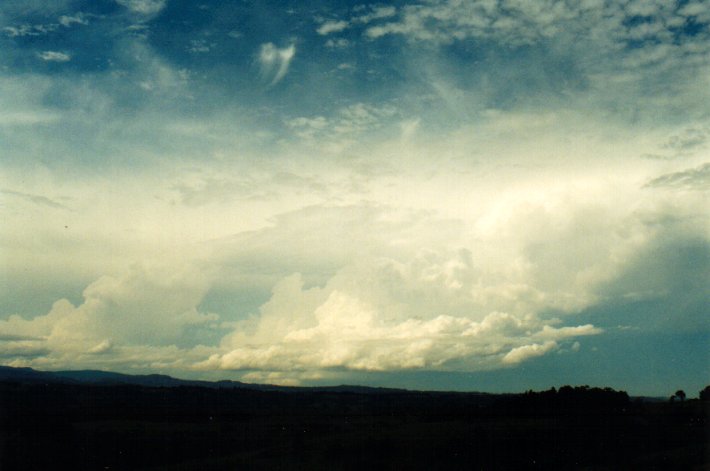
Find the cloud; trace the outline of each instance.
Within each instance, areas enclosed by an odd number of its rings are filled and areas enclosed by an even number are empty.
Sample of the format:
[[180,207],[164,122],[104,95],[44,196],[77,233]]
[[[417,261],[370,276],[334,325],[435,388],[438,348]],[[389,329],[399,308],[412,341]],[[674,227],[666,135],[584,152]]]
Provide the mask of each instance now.
[[58,31],[60,27],[70,28],[73,24],[88,25],[89,23],[87,18],[91,16],[80,12],[74,15],[62,15],[58,17],[58,23],[42,23],[30,24],[28,23],[10,26],[7,26],[2,29],[8,37],[12,38],[31,37],[41,37]]
[[562,25],[575,28],[575,23],[570,21],[577,16],[585,17],[592,16],[596,19],[603,6],[588,8],[582,5],[572,7],[552,2],[544,2],[532,4],[524,3],[505,5],[488,2],[468,3],[450,0],[408,4],[400,11],[399,20],[371,27],[366,30],[366,35],[375,38],[390,34],[402,34],[417,40],[447,42],[469,38],[493,38],[513,44],[529,44],[561,32]]
[[283,79],[287,73],[291,62],[296,53],[296,49],[294,44],[281,49],[277,48],[273,43],[266,43],[261,45],[258,58],[261,68],[262,77],[270,81],[269,85],[274,85]]
[[351,45],[350,41],[344,38],[339,38],[335,39],[331,38],[326,41],[325,46],[329,48],[336,49],[341,49],[346,48]]
[[61,209],[66,210],[70,208],[56,201],[41,195],[28,194],[14,191],[10,190],[6,190],[0,189],[0,194],[3,194],[19,198],[34,204],[39,205],[45,206],[50,208]]
[[164,9],[166,5],[166,0],[116,0],[116,2],[134,12],[144,15],[154,15]]
[[697,126],[693,126],[672,135],[654,152],[643,156],[646,158],[664,160],[684,159],[696,155],[706,148],[710,129]]
[[110,340],[106,339],[88,350],[88,353],[95,354],[103,354],[111,351],[113,344]]
[[43,338],[27,336],[11,334],[0,334],[0,342],[5,341],[39,341]]
[[[486,53],[475,54],[469,59],[490,73],[505,63],[511,49],[527,47],[538,52],[566,79],[553,89],[576,84],[573,97],[585,90],[598,96],[597,106],[605,106],[619,114],[619,103],[645,101],[644,109],[656,108],[650,119],[656,119],[661,109],[669,119],[671,109],[674,115],[687,114],[691,108],[696,116],[703,113],[697,106],[698,100],[707,101],[707,55],[710,50],[710,16],[694,17],[692,26],[674,3],[634,2],[624,5],[613,2],[579,2],[572,4],[549,1],[529,3],[462,2],[451,0],[440,0],[406,5],[388,22],[369,25],[364,34],[372,40],[388,35],[400,35],[412,42],[422,42],[440,46],[455,43],[480,45],[481,52],[488,51],[495,55],[496,61],[486,59]],[[553,77],[548,73],[540,75],[538,85],[543,85]],[[521,83],[530,83],[531,73],[526,68],[526,76]],[[534,93],[541,93],[538,86]]]
[[191,326],[206,325],[216,320],[216,316],[200,312],[196,308],[205,292],[207,286],[203,275],[193,270],[174,268],[168,270],[154,267],[148,268],[135,266],[120,277],[104,276],[89,285],[83,292],[83,302],[77,306],[65,299],[56,301],[48,313],[28,320],[15,314],[0,322],[0,334],[7,335],[40,337],[46,340],[39,343],[42,348],[50,350],[52,354],[76,357],[86,353],[106,353],[116,347],[151,346],[169,345],[178,342],[185,329]]
[[299,117],[288,120],[286,124],[300,140],[311,145],[317,145],[321,148],[335,153],[341,152],[357,142],[358,137],[368,132],[374,132],[390,123],[392,118],[397,115],[397,110],[393,105],[383,104],[378,106],[361,103],[357,103],[338,109],[336,114],[329,119],[323,116],[305,117]]
[[[362,25],[367,24],[373,21],[388,18],[395,16],[397,11],[396,7],[390,6],[375,6],[370,8],[369,12],[364,14],[357,14],[352,16],[348,21],[342,20],[328,20],[322,21],[321,25],[317,28],[317,33],[321,35],[326,35],[334,33],[338,33],[350,28],[354,25]],[[366,7],[355,8],[356,12],[361,13]]]
[[699,1],[689,2],[679,9],[677,13],[684,17],[696,17],[698,22],[706,22],[710,21],[710,13],[708,13],[706,6],[703,2]]
[[320,35],[328,35],[328,34],[340,32],[344,30],[349,26],[348,22],[344,21],[326,21],[320,25],[317,29],[317,33]]
[[[48,125],[59,123],[63,115],[55,109],[50,108],[42,99],[49,90],[51,81],[44,77],[36,75],[28,75],[19,80],[14,76],[0,76],[0,128],[14,127],[14,133],[7,135],[6,146],[12,141],[11,136],[19,137],[18,128],[22,127],[31,128],[38,125]],[[6,159],[10,159],[10,146],[4,148]],[[25,156],[27,156],[27,141],[17,147],[25,147]]]
[[355,22],[365,24],[372,22],[372,21],[391,17],[396,15],[397,11],[396,7],[392,6],[376,6],[371,9],[370,13],[365,14],[354,17],[353,20]]
[[199,39],[197,40],[191,40],[188,48],[186,49],[190,52],[197,53],[205,53],[210,51],[213,46],[214,48],[215,43],[209,43],[203,39]]
[[672,136],[668,140],[663,146],[664,150],[674,151],[679,155],[684,155],[703,148],[708,139],[708,130],[699,128],[690,128],[679,134]]
[[[640,188],[627,188],[627,205],[618,206],[618,192],[597,187],[587,194],[580,179],[565,190],[540,187],[543,197],[530,187],[509,200],[508,189],[500,188],[494,200],[489,204],[468,192],[469,199],[488,208],[461,225],[424,213],[406,215],[393,208],[314,208],[277,220],[274,227],[234,241],[244,255],[233,254],[232,266],[254,267],[265,247],[284,247],[270,257],[281,262],[267,269],[268,274],[302,270],[304,274],[283,279],[274,286],[272,297],[252,320],[239,325],[222,343],[223,352],[200,364],[200,368],[252,369],[270,372],[315,371],[319,368],[382,371],[411,368],[465,370],[489,369],[512,365],[561,348],[574,351],[572,338],[602,333],[592,324],[572,325],[574,313],[619,295],[600,287],[613,285],[627,269],[627,264],[641,253],[651,253],[657,237],[673,239],[698,230],[699,220],[688,213],[695,204],[688,200],[673,208],[659,202],[660,195],[644,196]],[[447,199],[444,188],[436,185],[438,201],[445,206]],[[552,319],[543,314],[552,311],[565,314],[564,321]],[[667,221],[672,217],[684,218],[685,229]],[[628,286],[643,286],[640,272]],[[392,188],[401,199],[412,193]],[[221,245],[219,253],[235,251]],[[422,194],[425,188],[412,181]],[[458,186],[447,176],[451,188]]]
[[[542,355],[557,346],[557,342],[572,337],[597,334],[601,331],[590,326],[558,329],[530,316],[519,317],[505,313],[495,312],[479,317],[455,316],[417,309],[417,299],[389,297],[396,293],[369,292],[360,284],[364,277],[341,272],[323,288],[304,289],[302,277],[295,275],[285,279],[275,286],[271,300],[263,306],[255,326],[245,331],[237,331],[223,340],[222,348],[228,352],[214,355],[197,367],[281,372],[338,369],[373,371],[388,371],[408,369],[473,370],[500,368],[503,364],[520,362],[530,357]],[[545,342],[543,347],[527,345],[530,340],[554,338]],[[416,289],[401,278],[405,285],[397,287],[405,291]],[[382,273],[371,273],[374,278],[383,279]]]
[[67,62],[71,60],[71,55],[63,52],[55,51],[42,51],[44,52],[38,53],[38,57],[43,60],[49,62]]
[[645,185],[648,188],[674,188],[679,189],[704,191],[710,189],[710,163],[704,163],[698,167],[668,174],[662,175],[651,180]]
[[4,362],[20,359],[26,361],[47,355],[52,352],[46,348],[44,348],[41,342],[33,341],[0,341],[0,358],[2,358]]
[[[308,381],[339,371],[470,371],[513,367],[538,355],[574,351],[575,339],[621,324],[652,329],[620,309],[614,323],[596,321],[594,308],[637,299],[655,306],[653,312],[682,312],[663,325],[671,331],[691,309],[672,280],[702,279],[698,247],[682,259],[664,256],[663,263],[644,265],[641,259],[658,259],[664,247],[681,250],[683,240],[705,241],[707,114],[707,30],[703,12],[694,1],[668,7],[656,2],[515,3],[429,1],[395,7],[353,7],[347,16],[316,24],[326,29],[346,25],[347,40],[333,30],[321,41],[332,50],[323,58],[299,47],[298,70],[291,68],[296,43],[264,43],[245,34],[239,42],[225,37],[232,28],[205,20],[204,29],[178,33],[164,22],[183,21],[176,9],[149,28],[125,25],[166,10],[167,2],[122,2],[126,7],[102,17],[77,14],[70,6],[52,12],[49,25],[21,15],[2,32],[12,57],[0,78],[0,139],[3,158],[0,242],[7,276],[14,274],[6,291],[22,285],[4,305],[0,335],[8,339],[4,358],[33,365],[172,365],[177,368],[245,368],[229,374],[282,382]],[[72,44],[72,67],[44,67],[39,54]],[[298,73],[297,94],[267,89]],[[315,27],[308,16],[287,30],[295,37]],[[170,269],[126,269],[160,258]],[[269,30],[245,13],[242,31]],[[89,45],[97,62],[86,63],[76,46]],[[397,40],[376,41],[384,35],[399,35]],[[654,152],[666,160],[639,158]],[[353,40],[362,32],[373,41]]]
[[[581,336],[602,333],[592,325],[558,326],[559,320],[543,318],[537,314],[553,306],[573,311],[593,303],[586,284],[550,285],[537,270],[517,275],[498,271],[519,256],[510,253],[510,262],[497,261],[489,266],[484,254],[493,248],[480,241],[466,249],[448,251],[440,244],[460,240],[456,227],[428,219],[426,215],[410,215],[411,219],[370,208],[352,212],[352,220],[336,207],[328,211],[314,209],[310,215],[301,212],[281,221],[274,229],[254,234],[252,241],[241,239],[233,241],[246,254],[229,262],[236,266],[254,266],[251,257],[263,258],[252,243],[265,247],[291,246],[282,254],[272,254],[282,267],[268,270],[277,273],[287,271],[289,266],[309,269],[305,276],[313,281],[313,275],[333,267],[345,266],[315,286],[306,289],[303,275],[293,275],[276,283],[270,300],[261,307],[258,316],[239,324],[233,333],[222,340],[222,352],[199,364],[200,368],[276,371],[313,371],[339,368],[368,371],[387,371],[410,368],[466,371],[499,368],[551,350],[548,342],[562,342]],[[503,360],[514,349],[535,344],[546,346],[523,349]],[[328,241],[358,241],[353,247]],[[320,268],[316,262],[318,258],[332,262]],[[313,231],[315,226],[328,230],[320,235]],[[562,251],[571,255],[575,249],[563,246]],[[555,270],[555,263],[550,263],[543,270]],[[230,252],[228,247],[220,246],[219,253]],[[355,248],[359,262],[352,262]]]
[[16,26],[7,26],[3,28],[4,33],[11,38],[30,36],[43,36],[56,30],[59,25],[55,24],[37,24],[33,25],[27,24]]
[[[512,364],[520,363],[531,358],[538,357],[558,348],[558,344],[554,341],[549,341],[542,344],[538,344],[524,345],[513,349],[502,358],[503,363]],[[574,342],[577,346],[578,342]]]
[[277,200],[285,194],[293,196],[299,194],[320,194],[328,191],[327,185],[318,178],[305,174],[281,171],[264,175],[259,171],[252,175],[245,175],[241,177],[229,177],[222,175],[213,175],[197,177],[174,185],[173,189],[177,192],[180,202],[188,206],[202,206],[217,203],[228,203],[236,201],[260,201]]
[[61,25],[65,27],[70,27],[74,24],[84,25],[88,25],[89,22],[85,14],[79,13],[75,15],[64,15],[60,16],[58,20]]
[[[222,369],[288,384],[339,371],[397,371],[404,370],[479,371],[510,367],[556,350],[574,351],[574,343],[582,336],[604,334],[593,319],[576,323],[576,313],[628,293],[608,290],[638,254],[653,253],[653,241],[659,237],[673,240],[698,228],[700,221],[692,218],[694,196],[681,194],[676,207],[667,207],[659,190],[634,188],[628,181],[639,178],[604,167],[602,175],[621,175],[616,185],[576,171],[511,169],[517,178],[505,181],[490,176],[480,163],[456,174],[448,162],[438,160],[435,175],[415,166],[406,176],[377,167],[366,175],[367,197],[381,202],[317,205],[289,212],[280,210],[262,228],[210,242],[207,256],[185,267],[172,264],[167,268],[135,267],[126,272],[95,278],[84,291],[81,302],[58,301],[48,313],[28,320],[15,315],[0,323],[0,335],[46,337],[32,346],[51,353],[34,357],[7,354],[10,360],[35,365],[60,365],[68,360],[83,365],[165,365],[202,371]],[[209,194],[196,206],[170,206],[171,216],[163,221],[154,207],[148,215],[164,224],[176,224],[175,214],[194,213],[198,226],[206,226],[211,216],[204,205],[229,204],[235,200]],[[348,198],[348,173],[338,178],[318,162],[323,193]],[[247,180],[249,185],[265,189],[307,187],[313,181],[293,179],[287,174],[274,180]],[[217,283],[231,309],[217,314],[199,306]],[[189,181],[193,190],[235,193],[224,173],[219,180]],[[115,190],[104,187],[105,194],[121,194],[120,202],[132,216],[114,227],[138,228],[128,195],[133,189]],[[247,311],[234,293],[241,289],[249,294],[272,291]],[[499,126],[519,137],[538,127],[539,120],[512,128],[510,116]],[[233,206],[218,206],[241,216],[266,206],[241,201]],[[172,260],[196,251],[195,246],[167,250],[165,256]],[[642,286],[645,269],[623,281],[630,288]],[[151,194],[160,194],[166,174],[151,187]],[[670,231],[670,217],[685,219]],[[455,139],[448,139],[449,151],[457,146]],[[224,224],[224,209],[214,216]],[[415,156],[409,155],[402,165],[410,165]],[[297,191],[284,191],[291,201]],[[663,279],[653,291],[662,293]],[[299,160],[304,175],[308,166]],[[495,165],[506,162],[501,154]],[[539,172],[549,172],[549,182]]]

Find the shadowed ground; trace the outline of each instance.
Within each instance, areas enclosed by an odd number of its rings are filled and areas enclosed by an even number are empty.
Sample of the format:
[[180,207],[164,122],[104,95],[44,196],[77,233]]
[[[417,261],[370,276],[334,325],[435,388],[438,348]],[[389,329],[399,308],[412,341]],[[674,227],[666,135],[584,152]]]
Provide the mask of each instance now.
[[197,386],[155,387],[134,385],[36,384],[9,381],[0,383],[0,469],[74,469],[78,470],[111,469],[199,470],[258,469],[708,469],[708,402],[693,400],[673,403],[630,401],[625,392],[583,387],[513,395],[408,392],[392,390],[352,392],[313,390],[273,391],[210,388]]

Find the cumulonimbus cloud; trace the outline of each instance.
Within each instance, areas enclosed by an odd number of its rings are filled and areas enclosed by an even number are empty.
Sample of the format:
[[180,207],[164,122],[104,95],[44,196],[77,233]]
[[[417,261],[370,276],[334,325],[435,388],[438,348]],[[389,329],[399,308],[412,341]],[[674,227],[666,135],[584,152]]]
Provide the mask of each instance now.
[[521,362],[557,349],[560,342],[582,336],[599,334],[602,330],[590,325],[557,328],[535,316],[520,316],[497,312],[481,316],[455,316],[444,314],[393,319],[391,313],[397,311],[404,300],[380,299],[379,306],[372,303],[379,296],[372,293],[361,298],[340,284],[357,283],[356,279],[334,280],[324,288],[303,289],[303,279],[297,275],[285,279],[275,287],[272,299],[264,306],[255,332],[249,335],[239,330],[223,341],[224,353],[212,355],[208,360],[199,364],[197,368],[276,371],[316,371],[326,369],[339,369],[369,371],[387,371],[409,369],[465,370],[470,371],[492,369]]

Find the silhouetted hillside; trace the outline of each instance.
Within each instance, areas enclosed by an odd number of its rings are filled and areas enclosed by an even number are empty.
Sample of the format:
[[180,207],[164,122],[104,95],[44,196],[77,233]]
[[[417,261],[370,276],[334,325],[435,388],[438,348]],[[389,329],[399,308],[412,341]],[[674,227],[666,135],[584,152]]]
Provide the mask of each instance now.
[[503,395],[363,389],[348,387],[270,390],[213,387],[185,384],[173,387],[135,384],[106,384],[95,380],[102,375],[114,381],[116,376],[83,372],[70,378],[52,374],[47,377],[58,381],[36,381],[42,375],[32,370],[14,371],[15,379],[5,369],[0,384],[0,470],[92,469],[215,470],[252,469],[447,469],[708,469],[708,403],[697,400],[656,403],[630,401],[626,393],[607,388],[571,387],[519,394]]
[[134,385],[154,387],[176,387],[185,386],[233,389],[238,388],[271,391],[289,391],[312,390],[339,392],[355,392],[365,394],[378,394],[390,392],[400,392],[405,391],[400,389],[367,387],[363,386],[344,385],[320,387],[301,387],[246,383],[231,380],[209,381],[177,379],[170,376],[158,374],[140,375],[132,375],[99,370],[81,370],[55,371],[51,372],[35,370],[31,368],[15,368],[0,365],[0,381],[11,381],[43,383],[59,383],[103,385]]
[[35,383],[37,382],[46,383],[75,382],[69,378],[63,378],[53,373],[49,372],[38,371],[31,368],[17,368],[4,366],[0,365],[0,381],[13,381],[27,383]]

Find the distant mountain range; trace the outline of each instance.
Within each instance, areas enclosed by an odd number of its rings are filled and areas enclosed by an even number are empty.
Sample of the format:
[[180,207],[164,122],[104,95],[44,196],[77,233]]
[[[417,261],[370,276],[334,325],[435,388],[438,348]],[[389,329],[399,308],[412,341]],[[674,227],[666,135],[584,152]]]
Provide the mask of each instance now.
[[[421,391],[393,388],[373,387],[353,385],[322,386],[312,387],[284,386],[265,384],[246,383],[238,381],[226,380],[211,381],[178,379],[167,375],[157,374],[133,375],[100,370],[41,371],[26,367],[12,367],[0,365],[0,382],[11,382],[27,384],[64,384],[110,386],[128,385],[157,388],[192,387],[199,387],[213,389],[234,389],[262,391],[301,392],[336,392],[360,394],[398,394],[403,393],[435,395],[460,395],[477,396],[486,403],[496,397],[515,395],[515,393],[496,393],[440,391]],[[643,396],[633,396],[632,398],[651,402],[666,401],[668,398]]]
[[132,385],[148,387],[201,387],[215,389],[246,389],[264,391],[312,391],[347,392],[363,394],[399,393],[407,391],[402,389],[386,388],[346,385],[318,387],[300,387],[245,383],[231,380],[210,381],[177,379],[167,375],[156,374],[140,375],[132,375],[99,370],[42,371],[24,367],[19,368],[0,365],[0,381],[27,383],[48,383],[113,386],[114,385]]

